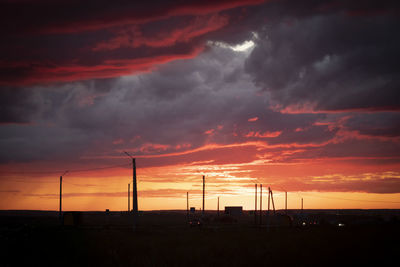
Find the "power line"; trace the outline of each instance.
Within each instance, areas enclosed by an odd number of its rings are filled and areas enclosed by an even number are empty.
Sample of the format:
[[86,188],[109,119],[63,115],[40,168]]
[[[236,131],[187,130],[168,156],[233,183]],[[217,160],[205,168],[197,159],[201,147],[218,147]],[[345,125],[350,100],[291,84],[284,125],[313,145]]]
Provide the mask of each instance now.
[[75,186],[80,187],[89,187],[87,186],[93,187],[97,185],[92,184],[81,184],[73,183],[65,181],[62,182],[64,183]]
[[89,169],[73,170],[69,170],[69,172],[84,172],[96,170],[107,169],[115,168],[120,167],[125,167],[133,165],[130,163],[128,164],[124,164],[114,165],[103,167],[93,168]]
[[[38,183],[42,184],[51,183],[58,183],[58,181],[38,181],[28,180],[18,179],[14,180],[15,179],[11,180],[14,182],[21,183]],[[9,179],[8,177],[7,179]]]
[[[53,171],[0,171],[0,174],[50,174],[61,173],[65,171],[66,170],[55,170]],[[86,169],[82,169],[68,170],[69,173],[74,172],[74,173],[85,172],[93,171],[98,170],[108,169],[120,167],[125,167],[130,166],[133,164],[131,163],[127,164],[112,165],[103,167],[92,168]]]

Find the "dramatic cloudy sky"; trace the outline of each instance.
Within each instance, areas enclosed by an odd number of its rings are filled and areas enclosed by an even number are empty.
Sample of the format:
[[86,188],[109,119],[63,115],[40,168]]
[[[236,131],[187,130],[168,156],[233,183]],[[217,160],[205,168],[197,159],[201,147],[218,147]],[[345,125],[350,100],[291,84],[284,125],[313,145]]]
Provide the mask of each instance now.
[[289,208],[298,208],[303,197],[307,208],[400,208],[400,38],[398,33],[400,5],[395,1],[332,1],[309,0],[303,1],[274,0],[188,1],[146,1],[10,0],[1,0],[0,4],[1,36],[0,50],[0,209],[58,209],[58,177],[69,169],[64,178],[64,210],[127,209],[127,188],[131,178],[131,167],[124,151],[137,157],[139,209],[182,209],[186,207],[186,191],[190,193],[193,206],[200,207],[201,175],[207,175],[207,208],[215,210],[217,196],[221,197],[221,205],[241,205],[249,209],[253,207],[254,183],[270,186],[274,190],[278,209],[283,207],[283,190],[289,191]]

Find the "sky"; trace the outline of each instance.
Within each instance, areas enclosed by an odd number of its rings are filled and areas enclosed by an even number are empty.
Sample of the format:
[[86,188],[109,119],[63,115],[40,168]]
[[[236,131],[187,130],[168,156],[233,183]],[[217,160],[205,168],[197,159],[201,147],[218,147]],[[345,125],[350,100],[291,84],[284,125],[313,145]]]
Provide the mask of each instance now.
[[288,192],[288,209],[299,209],[304,198],[304,208],[325,209],[360,208],[400,208],[400,69],[399,2],[386,0],[376,1],[305,0],[157,1],[0,0],[0,32],[3,41],[0,45],[0,209],[58,210],[59,201],[59,177],[63,174],[63,210],[127,210],[128,185],[132,179],[131,161],[124,151],[136,157],[139,210],[186,209],[186,191],[190,197],[190,206],[201,208],[202,175],[206,176],[206,209],[216,209],[219,196],[221,207],[237,205],[254,210],[254,184],[263,184],[264,202],[268,186],[274,193],[276,208],[284,208],[284,191]]

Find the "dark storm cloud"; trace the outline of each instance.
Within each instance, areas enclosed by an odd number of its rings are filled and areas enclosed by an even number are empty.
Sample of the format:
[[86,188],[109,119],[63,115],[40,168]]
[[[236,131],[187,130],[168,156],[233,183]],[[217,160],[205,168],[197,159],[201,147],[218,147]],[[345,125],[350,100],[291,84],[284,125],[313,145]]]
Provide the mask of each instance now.
[[[227,144],[245,142],[260,139],[245,137],[251,132],[283,132],[280,136],[266,139],[277,139],[274,143],[278,144],[292,142],[322,142],[330,139],[333,135],[322,126],[314,126],[307,136],[300,137],[290,133],[300,127],[312,127],[313,123],[320,118],[325,118],[324,114],[283,114],[268,110],[268,100],[252,82],[251,77],[244,72],[243,67],[248,53],[238,53],[227,48],[211,47],[196,59],[172,62],[151,73],[114,79],[67,83],[56,86],[37,86],[26,89],[37,93],[34,105],[41,107],[37,111],[29,113],[35,125],[4,125],[1,133],[2,161],[24,161],[55,158],[76,159],[82,156],[121,155],[121,150],[129,150],[137,155],[146,154],[168,153],[198,148],[208,143]],[[237,76],[234,82],[226,82],[226,77],[233,73]],[[260,117],[257,121],[249,123],[248,119],[256,116]],[[19,155],[22,148],[29,152]],[[201,160],[205,157],[200,155],[193,158]],[[14,149],[15,153],[6,152]]]
[[363,113],[354,115],[346,121],[345,126],[350,130],[357,130],[361,134],[373,136],[389,137],[400,137],[400,114],[397,112],[392,112],[382,113]]
[[[20,123],[29,124],[27,123],[33,124],[48,117],[54,118],[59,108],[63,106],[63,103],[72,97],[85,99],[86,94],[99,96],[106,93],[110,90],[116,80],[113,79],[98,79],[94,80],[89,80],[68,84],[60,84],[56,87],[52,86],[15,87],[8,87],[4,86],[0,88],[0,124]],[[86,97],[86,101],[90,101],[90,97]],[[83,88],[86,90],[79,90],[79,88]]]
[[28,162],[36,160],[59,160],[66,159],[73,160],[84,151],[87,149],[91,138],[85,133],[75,130],[67,129],[60,126],[55,126],[43,124],[33,125],[23,125],[3,125],[0,134],[0,146],[1,150],[0,157],[0,162]]
[[20,88],[1,88],[0,93],[0,124],[15,123],[30,123],[32,114],[36,113],[36,111],[40,108],[35,100],[35,92],[28,89]]
[[[112,141],[122,139],[120,146],[131,148],[139,148],[146,143],[166,144],[173,146],[180,144],[189,143],[193,146],[203,143],[206,137],[203,133],[208,129],[208,124],[214,120],[209,113],[214,111],[216,115],[229,113],[232,108],[231,103],[235,100],[239,104],[234,95],[229,96],[228,88],[219,88],[223,93],[213,99],[212,94],[219,84],[223,76],[222,62],[210,60],[210,56],[230,58],[222,53],[203,56],[198,62],[178,62],[157,72],[108,81],[84,82],[67,83],[56,87],[42,87],[26,88],[27,92],[36,92],[38,96],[35,101],[30,99],[28,94],[22,96],[32,101],[34,106],[40,106],[40,110],[33,112],[26,111],[24,115],[14,114],[14,116],[31,116],[37,125],[29,125],[19,126],[5,125],[2,129],[2,161],[21,158],[18,151],[23,148],[33,153],[24,153],[23,160],[31,159],[44,159],[53,157],[55,152],[50,151],[63,151],[73,147],[82,149],[80,155],[84,152],[85,143],[90,142],[95,152],[113,149]],[[232,68],[242,68],[243,59],[237,63],[233,64]],[[241,87],[232,90],[241,95],[246,95],[246,92],[240,92]],[[246,86],[252,86],[251,82],[247,81]],[[8,112],[14,111],[8,106]],[[15,153],[6,152],[14,149]],[[217,123],[223,122],[221,117]]]
[[242,6],[262,3],[264,0],[230,0],[208,1],[200,0],[184,1],[180,0],[172,1],[153,0],[142,2],[119,0],[111,2],[104,0],[83,1],[75,0],[47,1],[46,0],[32,1],[1,1],[1,18],[3,27],[1,29],[3,33],[17,35],[31,32],[36,33],[51,33],[76,32],[94,30],[120,25],[149,22],[172,16],[193,15],[199,15],[211,13]]
[[0,43],[0,85],[27,85],[54,82],[64,82],[97,78],[117,77],[134,73],[152,70],[158,64],[162,64],[175,59],[191,58],[197,55],[204,47],[206,35],[222,28],[228,23],[230,17],[217,13],[237,7],[259,4],[260,0],[246,1],[149,1],[137,3],[133,1],[4,1],[0,3],[1,16],[0,33],[6,42]]
[[[38,81],[75,80],[58,84],[16,87],[2,90],[2,122],[31,123],[24,125],[3,125],[0,134],[1,162],[60,159],[67,160],[107,156],[121,156],[122,150],[128,150],[136,155],[163,154],[186,151],[215,143],[221,145],[258,141],[280,148],[246,148],[240,156],[240,162],[255,160],[257,153],[273,152],[279,155],[283,146],[304,147],[304,153],[294,153],[293,159],[357,156],[396,157],[399,151],[396,140],[376,138],[398,136],[397,114],[388,112],[355,114],[283,114],[270,109],[274,106],[286,107],[313,104],[315,109],[332,111],[357,110],[398,109],[397,48],[400,39],[394,34],[397,24],[392,14],[384,8],[366,5],[358,1],[347,4],[343,2],[311,1],[294,2],[274,1],[254,8],[230,10],[218,15],[182,8],[184,16],[169,18],[157,15],[134,27],[126,27],[123,14],[120,20],[109,19],[102,25],[88,23],[84,31],[67,27],[83,20],[88,11],[70,17],[55,19],[52,29],[63,30],[63,34],[56,34],[39,21],[27,30],[31,35],[24,35],[22,30],[9,40],[15,46],[25,37],[33,47],[31,51],[5,44],[5,59],[12,61],[14,57],[27,58],[33,62],[10,65],[23,71],[5,75],[9,81],[23,81],[22,77],[33,77]],[[211,156],[203,151],[201,155],[181,156],[176,159],[148,160],[150,166],[204,160]],[[218,42],[237,44],[251,39],[257,44],[252,52],[234,52],[228,48],[218,47]],[[229,157],[219,150],[212,159],[218,162],[229,163],[240,149],[231,149]],[[164,63],[176,58],[192,58],[170,62],[155,69],[153,63]],[[121,77],[134,69],[150,72]],[[109,79],[86,80],[91,75],[98,78],[109,75],[117,78]],[[45,71],[36,76],[29,72],[32,68],[42,70],[44,65]],[[43,54],[50,60],[36,64]],[[201,54],[191,53],[198,47],[205,50]],[[335,122],[343,116],[351,116],[342,123]],[[208,39],[215,45],[203,47]],[[0,63],[5,70],[10,70],[9,65]],[[179,31],[181,22],[186,31]],[[223,10],[222,5],[212,11]],[[104,5],[99,13],[107,11]],[[198,34],[186,40],[194,32]],[[118,61],[108,64],[111,59]],[[377,15],[372,10],[380,10]]]
[[[300,110],[304,107],[312,107],[316,110],[330,111],[343,110],[399,110],[399,91],[400,81],[398,77],[400,72],[399,55],[400,38],[396,33],[399,25],[395,11],[397,6],[391,2],[382,1],[381,5],[377,5],[376,13],[372,13],[374,5],[366,5],[358,1],[352,4],[344,5],[341,1],[317,8],[311,6],[315,1],[302,1],[301,4],[310,8],[306,13],[303,6],[298,13],[289,8],[285,13],[285,6],[280,7],[278,2],[269,9],[266,4],[267,21],[258,31],[259,37],[257,45],[246,63],[246,69],[254,78],[255,82],[269,92],[278,109],[288,108],[292,111]],[[276,11],[281,17],[271,14],[271,10]],[[356,17],[353,13],[362,14]],[[360,4],[359,10],[355,3]]]

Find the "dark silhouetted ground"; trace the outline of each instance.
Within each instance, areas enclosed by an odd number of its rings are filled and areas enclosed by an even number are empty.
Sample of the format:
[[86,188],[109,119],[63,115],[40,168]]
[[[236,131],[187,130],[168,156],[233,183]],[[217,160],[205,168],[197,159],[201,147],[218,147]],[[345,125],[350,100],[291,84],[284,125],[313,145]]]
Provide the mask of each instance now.
[[61,227],[54,212],[44,212],[25,214],[8,212],[0,212],[0,227],[1,253],[0,266],[258,266],[395,266],[399,265],[400,249],[400,225],[396,222],[389,223],[339,227],[333,226],[296,227],[284,228],[257,228],[250,223],[211,224],[201,227],[187,227],[184,213],[145,213],[141,215],[140,224],[136,232],[126,225],[111,225],[72,227]]

